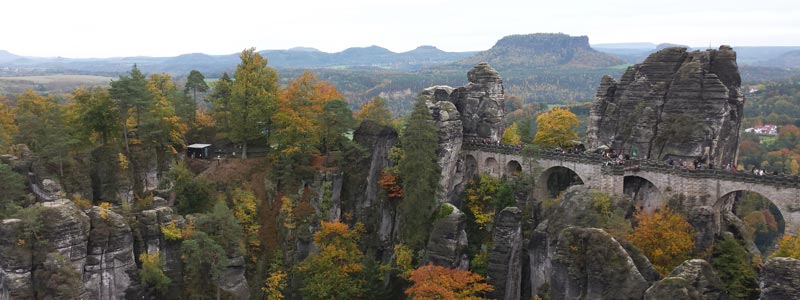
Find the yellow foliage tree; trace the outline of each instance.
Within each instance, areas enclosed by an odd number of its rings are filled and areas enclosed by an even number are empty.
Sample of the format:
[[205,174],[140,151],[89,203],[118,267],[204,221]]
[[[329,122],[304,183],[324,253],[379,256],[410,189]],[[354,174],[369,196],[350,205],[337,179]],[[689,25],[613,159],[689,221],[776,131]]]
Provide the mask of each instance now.
[[416,269],[411,274],[410,279],[414,284],[405,291],[411,300],[457,299],[466,300],[482,300],[487,299],[480,295],[492,291],[493,287],[485,282],[483,277],[466,270],[454,269],[429,264]]
[[286,286],[287,273],[284,271],[271,272],[264,285],[261,289],[266,295],[265,300],[280,300],[285,298],[282,291]]
[[578,137],[576,129],[579,123],[577,116],[567,109],[556,108],[548,112],[540,114],[537,118],[537,131],[533,142],[543,147],[562,147],[569,144]]
[[518,132],[518,123],[515,122],[506,128],[501,139],[502,144],[516,145],[520,143],[521,142],[521,138]]
[[779,242],[779,246],[777,250],[771,255],[774,257],[788,257],[796,259],[800,259],[800,230],[793,236],[790,234],[786,234]]
[[305,299],[329,299],[333,300],[342,299],[357,299],[361,297],[364,291],[365,282],[362,276],[364,269],[362,262],[364,255],[358,247],[358,241],[362,233],[362,226],[356,226],[352,231],[346,224],[339,222],[330,222],[322,221],[320,230],[314,233],[313,240],[320,252],[310,255],[299,265],[298,270],[306,276],[305,285],[301,290]]
[[403,244],[398,244],[394,246],[395,263],[400,272],[400,276],[407,279],[409,278],[413,269],[413,250],[407,246]]
[[634,245],[641,250],[654,266],[662,275],[666,275],[675,267],[691,257],[691,254],[695,247],[694,242],[695,232],[684,216],[674,212],[670,209],[666,207],[651,214],[643,212],[638,213],[634,216],[639,225],[628,235],[628,240]]
[[289,82],[286,88],[279,92],[278,107],[274,117],[275,126],[274,131],[274,136],[282,152],[289,153],[309,150],[319,145],[322,138],[320,124],[321,117],[325,105],[328,101],[336,99],[344,99],[334,86],[325,81],[319,81],[314,73],[306,71],[299,77]]
[[358,113],[358,121],[366,120],[370,120],[384,126],[389,125],[393,119],[391,111],[387,108],[386,100],[381,97],[376,96],[369,102],[363,105]]
[[247,190],[237,189],[233,193],[233,213],[236,218],[243,229],[244,233],[244,238],[248,252],[254,263],[257,259],[260,247],[260,241],[258,237],[260,226],[257,219],[257,204],[255,195]]
[[15,115],[12,109],[8,103],[7,99],[0,96],[0,153],[5,153],[12,144],[12,139],[17,133],[18,129],[15,123]]

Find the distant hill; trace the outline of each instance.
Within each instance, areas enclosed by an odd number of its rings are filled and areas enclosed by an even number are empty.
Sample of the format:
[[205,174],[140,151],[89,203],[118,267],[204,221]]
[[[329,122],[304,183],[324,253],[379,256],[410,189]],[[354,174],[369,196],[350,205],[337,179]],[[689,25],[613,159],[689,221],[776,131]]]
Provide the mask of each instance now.
[[16,55],[4,50],[0,50],[0,63],[1,63],[14,60],[21,58],[20,56]]
[[785,53],[775,58],[761,61],[760,64],[768,66],[790,68],[800,68],[800,50],[794,50]]
[[623,60],[613,55],[597,51],[590,47],[587,36],[571,36],[559,33],[536,33],[538,34],[516,35],[506,36],[498,41],[491,49],[484,51],[455,63],[455,65],[472,66],[481,62],[487,62],[499,70],[513,68],[546,68],[550,67],[603,68],[623,64]]

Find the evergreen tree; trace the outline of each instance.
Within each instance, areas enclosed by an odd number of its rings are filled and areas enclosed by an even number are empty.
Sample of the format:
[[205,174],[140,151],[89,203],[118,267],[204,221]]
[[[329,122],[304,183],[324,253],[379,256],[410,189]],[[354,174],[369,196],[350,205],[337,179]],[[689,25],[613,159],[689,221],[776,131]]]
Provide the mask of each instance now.
[[11,170],[10,166],[0,162],[0,191],[4,191],[0,195],[0,219],[4,219],[14,213],[19,207],[17,202],[24,194],[24,189],[25,187],[22,175],[16,173]]
[[109,139],[113,137],[114,132],[118,132],[120,125],[119,113],[111,98],[108,89],[99,87],[91,90],[80,88],[76,89],[72,94],[75,105],[73,107],[73,114],[78,124],[76,124],[84,134],[95,135],[99,136],[104,145],[108,143]]
[[749,264],[750,260],[747,250],[734,238],[730,236],[726,236],[715,245],[712,255],[711,263],[718,276],[725,285],[727,289],[729,299],[745,300],[750,299],[757,299],[759,294],[757,278],[757,274],[754,268]]
[[128,136],[130,130],[127,125],[128,118],[130,117],[131,110],[133,110],[135,124],[137,131],[140,124],[141,116],[152,104],[152,98],[147,86],[147,81],[144,74],[138,69],[137,65],[134,65],[128,76],[120,76],[118,80],[111,82],[109,92],[116,106],[122,122],[123,136],[125,140],[126,149],[126,153],[130,156]]
[[353,129],[356,125],[353,114],[345,100],[335,99],[325,103],[321,117],[322,141],[323,152],[326,153],[332,149],[334,145],[342,139],[344,134]]
[[210,237],[205,232],[197,231],[188,239],[182,242],[181,253],[181,257],[184,264],[184,296],[188,299],[212,299],[212,295],[216,294],[216,299],[220,298],[219,280],[224,273],[228,263],[226,252],[223,247],[218,244]]
[[199,92],[203,93],[208,91],[209,87],[205,81],[205,78],[203,74],[197,70],[191,70],[187,78],[187,81],[184,88],[184,93],[187,94],[192,93],[192,99],[196,104],[197,98],[197,93]]
[[437,189],[440,173],[440,168],[437,162],[438,133],[424,99],[418,98],[401,139],[404,155],[399,162],[398,169],[403,183],[404,197],[399,206],[400,216],[403,224],[402,237],[404,242],[416,249],[421,248],[426,240],[432,212],[436,202]]
[[254,48],[243,50],[240,56],[241,62],[237,67],[231,91],[231,100],[229,104],[231,130],[229,138],[234,142],[242,144],[241,158],[247,158],[247,150],[248,142],[255,139],[266,137],[268,146],[272,123],[272,118],[276,108],[278,87],[277,82],[278,76],[275,70],[267,66],[267,60],[257,53]]

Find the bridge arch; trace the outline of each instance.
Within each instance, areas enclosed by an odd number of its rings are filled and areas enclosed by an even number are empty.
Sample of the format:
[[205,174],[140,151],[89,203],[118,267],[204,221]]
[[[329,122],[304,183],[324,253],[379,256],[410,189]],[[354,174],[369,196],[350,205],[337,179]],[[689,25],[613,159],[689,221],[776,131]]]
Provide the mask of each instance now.
[[790,233],[794,233],[800,230],[800,200],[798,200],[798,188],[783,187],[767,183],[771,178],[767,177],[762,178],[760,177],[750,182],[740,182],[728,180],[717,180],[712,188],[716,187],[717,193],[716,202],[714,207],[719,212],[724,205],[731,203],[725,203],[726,196],[738,192],[752,192],[760,195],[772,202],[778,209],[786,225],[785,232]]
[[479,173],[479,165],[477,159],[472,155],[468,154],[464,156],[464,172],[465,180],[470,180],[476,175]]
[[507,177],[517,177],[521,174],[522,170],[522,166],[518,161],[514,160],[509,160],[506,164],[505,173],[503,174]]
[[652,180],[648,179],[644,176],[636,175],[628,175],[623,177],[623,193],[631,197],[636,208],[648,212],[652,212],[664,205],[664,198],[661,191]]
[[[751,231],[754,243],[763,254],[767,254],[773,250],[776,244],[792,224],[788,223],[785,217],[784,212],[777,203],[770,199],[765,195],[760,193],[742,189],[727,193],[717,199],[714,206],[716,211],[722,212],[727,211],[733,212]],[[727,228],[731,231],[736,231],[736,228]]]
[[534,195],[536,199],[554,198],[561,192],[565,190],[570,186],[575,185],[582,185],[586,181],[574,170],[564,166],[553,166],[543,171],[538,177],[535,183]]
[[496,177],[500,175],[500,170],[498,170],[498,164],[497,160],[493,157],[490,157],[486,158],[482,167],[482,171],[492,176]]

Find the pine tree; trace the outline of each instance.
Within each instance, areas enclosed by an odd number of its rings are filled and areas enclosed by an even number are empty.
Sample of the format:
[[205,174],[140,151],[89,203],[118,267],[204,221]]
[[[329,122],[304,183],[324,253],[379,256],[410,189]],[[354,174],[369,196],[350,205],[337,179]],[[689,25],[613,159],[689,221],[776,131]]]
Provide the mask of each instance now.
[[399,163],[398,169],[403,182],[404,198],[400,204],[400,216],[403,224],[402,235],[404,242],[417,249],[421,248],[427,238],[427,229],[430,222],[430,216],[437,201],[435,197],[437,190],[440,173],[440,168],[437,162],[438,133],[424,99],[418,98],[405,130],[401,137],[401,143],[405,154]]

